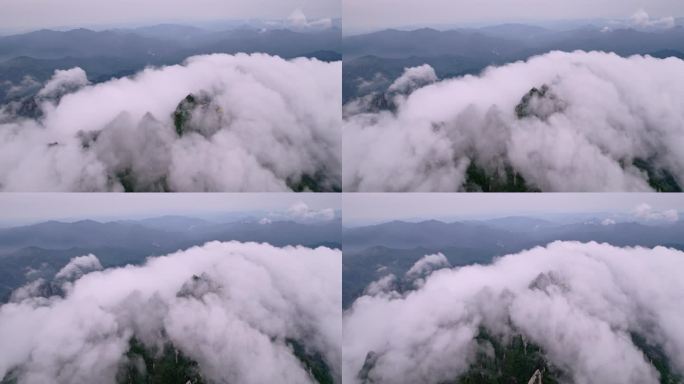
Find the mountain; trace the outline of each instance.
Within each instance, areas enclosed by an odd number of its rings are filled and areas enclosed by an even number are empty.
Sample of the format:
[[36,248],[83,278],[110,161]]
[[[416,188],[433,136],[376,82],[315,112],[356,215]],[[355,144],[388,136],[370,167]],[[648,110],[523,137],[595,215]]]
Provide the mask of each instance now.
[[17,249],[32,246],[53,249],[65,249],[76,245],[84,247],[115,247],[125,243],[128,248],[152,248],[161,243],[177,242],[178,238],[171,233],[144,227],[136,223],[101,223],[90,220],[86,220],[73,223],[67,223],[52,221],[26,226],[0,230],[0,249]]
[[684,52],[682,51],[675,50],[671,49],[664,49],[662,50],[661,50],[649,53],[649,55],[658,58],[666,58],[673,57],[681,59],[684,59]]
[[200,230],[215,223],[200,219],[191,217],[172,215],[163,216],[144,219],[136,221],[124,221],[125,223],[138,224],[148,228],[166,231],[187,231]]
[[476,264],[489,264],[496,257],[519,252],[537,246],[543,246],[555,241],[605,242],[617,246],[634,246],[653,247],[661,245],[684,250],[684,221],[666,225],[648,225],[632,222],[603,225],[594,221],[566,224],[560,224],[530,217],[519,216],[479,221],[469,221],[449,223],[433,220],[415,223],[396,221],[375,225],[343,229],[343,306],[347,309],[371,282],[389,274],[402,277],[422,256],[438,253],[443,253],[453,267]]
[[176,24],[160,24],[156,25],[141,27],[130,30],[121,30],[122,33],[134,33],[144,37],[183,43],[202,37],[210,33],[211,32],[201,28],[192,26]]
[[397,249],[411,249],[421,247],[432,249],[455,247],[489,248],[488,244],[495,244],[500,248],[515,251],[555,241],[586,241],[606,242],[616,246],[640,246],[651,247],[664,244],[674,244],[677,248],[684,247],[684,221],[666,225],[647,225],[635,222],[628,222],[605,225],[593,221],[568,224],[556,224],[540,219],[525,217],[507,217],[483,221],[470,221],[447,223],[435,220],[414,223],[398,221],[369,226],[343,229],[343,242],[345,250],[356,251],[375,246],[380,246]]
[[74,257],[90,254],[96,255],[104,268],[143,263],[147,257],[163,255],[212,241],[266,242],[276,246],[299,245],[311,247],[325,246],[331,248],[341,248],[341,222],[339,218],[330,221],[303,224],[292,221],[274,221],[268,225],[250,221],[219,223],[183,216],[163,216],[136,221],[132,220],[100,223],[91,219],[71,223],[51,221],[24,226],[0,229],[0,301],[6,300],[10,292],[31,280],[42,277],[49,280]]
[[424,247],[435,248],[452,246],[467,247],[477,247],[492,241],[509,246],[520,244],[520,237],[516,234],[478,223],[464,223],[460,222],[446,223],[434,220],[415,223],[397,221],[366,227],[347,229],[343,231],[343,242],[346,250],[354,250],[371,246],[383,246],[401,249],[408,249],[418,247]]
[[[524,24],[502,24],[480,28],[440,30],[425,28],[408,31],[389,29],[366,34],[343,37],[342,42],[344,57],[343,93],[345,101],[374,92],[384,92],[393,81],[402,74],[404,68],[424,64],[431,64],[440,78],[477,74],[490,65],[501,65],[556,50],[567,51],[586,50],[610,51],[622,56],[641,54],[652,54],[656,57],[680,57],[684,49],[684,27],[678,26],[667,29],[643,30],[627,27],[607,29],[591,25],[578,26],[565,30],[550,29]],[[375,87],[368,87],[368,83],[383,77],[385,81]]]
[[[15,95],[17,87],[28,77],[39,85],[49,79],[57,69],[80,67],[85,70],[91,82],[96,83],[133,74],[149,66],[160,66],[182,63],[188,56],[217,53],[265,53],[285,58],[310,57],[326,61],[341,61],[341,29],[337,27],[326,28],[321,30],[302,32],[285,29],[273,29],[265,30],[246,28],[216,31],[183,25],[162,24],[148,27],[99,31],[79,29],[65,31],[41,30],[22,34],[0,37],[0,104],[25,94]],[[41,87],[37,86],[29,92],[35,93]]]
[[510,216],[508,217],[499,218],[483,221],[484,224],[495,228],[507,230],[514,232],[522,232],[543,230],[559,225],[549,221],[537,218],[518,216]]
[[[470,57],[457,54],[442,54],[434,56],[419,56],[413,55],[402,58],[390,58],[368,55],[349,60],[345,57],[343,64],[343,96],[346,101],[361,95],[372,92],[384,92],[395,79],[402,75],[405,68],[413,67],[428,64],[434,69],[438,77],[442,79],[478,73],[483,68],[494,62],[488,58],[483,59]],[[367,84],[360,90],[360,81]],[[378,73],[382,77],[375,77]]]
[[549,29],[537,26],[515,23],[509,23],[483,27],[478,29],[478,31],[486,35],[494,37],[521,40],[523,41],[528,40],[532,40],[540,36],[547,35],[552,32]]
[[69,57],[87,58],[92,57],[146,58],[150,59],[182,56],[186,57],[192,54],[252,52],[259,52],[292,57],[319,50],[340,51],[341,29],[331,28],[316,32],[297,32],[286,29],[261,31],[252,29],[240,29],[215,32],[182,25],[158,25],[130,30],[117,30],[95,31],[87,29],[77,29],[66,31],[42,30],[23,34],[0,37],[0,61],[25,56],[40,59],[51,59]]
[[464,29],[443,31],[427,28],[410,31],[405,31],[390,29],[363,35],[350,36],[343,38],[342,45],[345,58],[353,59],[361,56],[372,55],[388,58],[403,58],[411,56],[435,56],[452,54],[473,57],[488,58],[493,61],[502,56],[507,57],[520,50],[524,47],[521,43],[504,38],[488,36],[475,30]]
[[94,31],[86,29],[75,29],[66,31],[41,30],[24,34],[9,36],[0,38],[0,60],[6,60],[21,56],[27,56],[41,59],[71,57],[96,57],[100,56],[115,57],[147,57],[166,56],[178,49],[178,44],[164,40],[146,37],[133,33],[120,33],[112,31]]

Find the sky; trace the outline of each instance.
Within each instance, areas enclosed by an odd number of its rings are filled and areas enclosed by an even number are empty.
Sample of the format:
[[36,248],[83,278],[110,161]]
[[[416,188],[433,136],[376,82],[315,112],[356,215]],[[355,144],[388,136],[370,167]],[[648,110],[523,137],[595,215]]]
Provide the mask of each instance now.
[[684,16],[684,1],[677,0],[467,0],[343,0],[343,21],[345,34],[393,27],[450,24],[458,24],[536,20],[592,19],[596,18],[627,19],[641,9],[647,11],[651,17]]
[[677,210],[684,213],[684,194],[630,193],[490,193],[486,194],[476,193],[398,193],[387,194],[367,193],[354,193],[343,195],[343,218],[345,225],[383,222],[395,220],[440,219],[459,217],[465,218],[488,217],[501,217],[523,215],[567,214],[599,212],[612,213],[627,213],[633,211],[639,205],[648,204],[654,211]]
[[250,212],[254,211],[275,212],[286,211],[295,204],[303,202],[312,210],[339,209],[341,204],[339,194],[311,193],[186,193],[179,194],[167,193],[46,193],[1,193],[0,198],[0,223],[7,224],[51,220],[114,218],[138,218],[168,215],[204,215],[222,212]]
[[115,1],[103,0],[0,0],[0,27],[5,30],[20,29],[32,29],[67,26],[86,26],[104,24],[152,23],[181,21],[198,21],[248,19],[286,19],[296,10],[301,10],[308,18],[315,19],[340,17],[340,0],[119,0]]

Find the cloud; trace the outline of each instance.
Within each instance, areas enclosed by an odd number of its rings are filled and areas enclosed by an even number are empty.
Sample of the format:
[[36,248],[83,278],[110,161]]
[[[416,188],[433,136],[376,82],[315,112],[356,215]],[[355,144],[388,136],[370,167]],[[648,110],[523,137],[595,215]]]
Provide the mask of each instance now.
[[680,304],[684,287],[680,272],[684,266],[684,252],[666,248],[622,248],[596,243],[556,242],[549,245],[500,258],[490,265],[479,265],[434,271],[418,289],[402,293],[390,292],[360,297],[343,316],[344,347],[343,376],[345,384],[359,382],[358,375],[364,365],[369,381],[376,383],[435,383],[451,381],[465,372],[483,346],[475,338],[482,326],[501,339],[521,334],[526,341],[541,347],[550,363],[562,370],[569,383],[659,383],[658,372],[632,340],[630,335],[635,333],[645,338],[648,344],[662,349],[669,359],[673,373],[684,372],[684,332],[680,325],[684,310]]
[[99,260],[95,255],[90,254],[85,256],[75,257],[55,275],[55,279],[60,280],[75,280],[90,272],[100,270],[103,268]]
[[500,67],[491,67],[478,76],[467,76],[440,81],[420,88],[390,104],[396,108],[374,111],[369,101],[364,113],[346,114],[343,125],[343,188],[348,191],[442,191],[475,190],[482,186],[473,175],[479,174],[518,187],[524,182],[528,189],[547,191],[647,191],[681,187],[684,183],[684,154],[680,149],[684,143],[683,112],[675,101],[684,97],[684,81],[680,75],[684,70],[684,61],[676,58],[658,59],[647,56],[620,57],[610,53],[577,51],[572,53],[553,52]]
[[394,290],[395,285],[396,287],[397,281],[395,274],[389,274],[384,276],[376,281],[372,282],[369,286],[365,288],[364,293],[367,295],[374,296],[387,293],[394,294]]
[[649,14],[643,9],[640,9],[631,16],[630,20],[633,25],[640,27],[651,27],[668,28],[672,28],[676,25],[674,17],[670,16],[665,17],[657,19],[655,18],[651,18]]
[[41,84],[37,80],[30,76],[26,75],[22,79],[19,83],[15,84],[9,81],[5,81],[4,87],[7,88],[6,93],[6,98],[12,98],[16,97],[23,96],[28,93],[36,90],[41,88]]
[[388,89],[389,92],[393,92],[405,94],[409,93],[417,89],[432,83],[438,80],[436,73],[430,65],[426,64],[420,66],[405,68],[404,73],[391,84]]
[[649,204],[643,203],[634,208],[633,213],[636,217],[644,220],[653,221],[658,221],[675,222],[679,219],[678,215],[678,211],[674,209],[660,211],[653,209]]
[[326,29],[332,27],[332,20],[329,18],[325,18],[313,20],[309,20],[301,9],[295,9],[289,16],[287,20],[291,27],[298,28],[305,28]]
[[616,221],[612,219],[608,218],[605,218],[601,223],[601,225],[606,226],[615,225],[616,223]]
[[450,267],[450,264],[446,257],[441,253],[426,255],[415,263],[406,273],[406,277],[410,279],[415,279],[430,273],[435,270],[443,268]]
[[88,273],[69,286],[64,297],[34,297],[0,306],[0,341],[13,347],[0,349],[0,379],[10,371],[19,376],[18,383],[114,383],[117,370],[125,363],[129,340],[134,336],[149,348],[169,341],[185,355],[198,363],[202,376],[210,382],[262,383],[267,382],[313,383],[309,372],[295,355],[287,340],[298,341],[307,352],[320,354],[339,382],[341,323],[341,251],[324,248],[312,249],[301,247],[278,248],[266,244],[214,242],[161,257],[150,258],[144,266],[131,266]]
[[133,76],[84,87],[85,75],[82,70],[57,71],[38,95],[53,95],[83,87],[55,102],[38,98],[25,101],[36,103],[29,116],[15,116],[10,122],[0,123],[0,191],[229,191],[339,190],[341,182],[341,139],[339,111],[341,102],[341,64],[302,58],[288,60],[262,54],[215,55],[190,57],[181,65],[147,69]]
[[72,93],[89,84],[86,73],[83,69],[76,67],[68,70],[56,70],[53,76],[43,87],[38,93],[38,97],[51,98],[57,98],[69,93]]
[[331,208],[325,208],[318,210],[310,208],[306,203],[300,201],[296,203],[289,207],[287,212],[290,217],[297,220],[312,221],[328,220],[332,220],[335,216],[335,211]]

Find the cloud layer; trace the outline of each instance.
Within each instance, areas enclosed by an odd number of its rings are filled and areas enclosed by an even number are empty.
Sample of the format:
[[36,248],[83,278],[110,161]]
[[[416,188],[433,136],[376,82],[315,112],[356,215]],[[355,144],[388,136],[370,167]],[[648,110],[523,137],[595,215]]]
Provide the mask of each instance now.
[[679,219],[679,215],[677,209],[670,209],[661,211],[654,209],[650,204],[642,203],[635,207],[633,211],[634,216],[640,219],[650,221],[654,221],[677,222]]
[[370,351],[374,353],[374,363],[368,373],[368,379],[375,383],[437,383],[452,380],[467,370],[481,346],[474,339],[480,327],[485,327],[492,333],[504,338],[519,334],[542,348],[550,361],[568,375],[571,383],[658,383],[658,372],[629,338],[632,332],[643,336],[649,344],[662,348],[676,372],[684,372],[684,332],[680,324],[684,311],[680,304],[684,296],[684,283],[679,276],[684,264],[684,252],[661,247],[653,249],[615,247],[607,244],[566,242],[556,243],[500,258],[492,264],[440,270],[433,273],[413,291],[400,293],[391,288],[397,285],[376,284],[373,291],[358,299],[344,315],[343,377],[345,383],[355,383]]
[[[13,348],[0,348],[0,378],[11,372],[19,378],[18,383],[113,383],[120,366],[125,363],[129,339],[134,336],[150,347],[169,342],[199,364],[202,376],[212,382],[251,383],[278,382],[307,383],[313,381],[308,371],[294,354],[286,340],[297,340],[308,352],[320,354],[338,381],[340,368],[341,310],[341,251],[324,248],[312,249],[301,247],[276,248],[266,244],[213,242],[166,256],[149,259],[145,265],[92,272],[61,286],[66,292],[64,297],[27,297],[0,307],[0,340]],[[71,270],[99,265],[91,254],[74,260]]]
[[[468,76],[442,81],[419,88],[407,96],[389,93],[370,100],[357,100],[346,106],[343,129],[344,189],[351,191],[453,191],[466,189],[474,170],[490,177],[505,180],[515,174],[514,183],[524,179],[528,188],[549,191],[646,191],[684,184],[684,112],[679,103],[684,95],[684,80],[678,75],[684,71],[684,61],[676,58],[658,59],[647,56],[623,58],[611,53],[577,51],[572,53],[553,52],[496,68],[488,68],[479,76]],[[425,68],[407,69],[404,79],[428,83],[434,79]],[[373,108],[384,103],[390,106],[381,112]]]
[[95,85],[87,85],[84,72],[79,68],[57,72],[34,99],[0,109],[0,189],[7,191],[160,191],[280,191],[294,189],[338,190],[341,183],[340,82],[341,64],[301,58],[288,61],[263,54],[217,55],[189,57],[183,65],[147,69],[130,78],[117,79]]

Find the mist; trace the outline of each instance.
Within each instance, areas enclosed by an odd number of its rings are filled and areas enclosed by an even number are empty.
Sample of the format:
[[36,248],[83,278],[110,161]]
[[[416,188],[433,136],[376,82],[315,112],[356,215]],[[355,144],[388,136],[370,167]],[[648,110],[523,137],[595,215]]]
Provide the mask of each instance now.
[[684,95],[684,83],[679,75],[684,69],[684,61],[676,58],[658,59],[648,56],[621,57],[611,53],[575,51],[571,53],[553,52],[499,67],[489,67],[479,75],[436,81],[433,72],[424,67],[408,69],[390,88],[403,89],[405,84],[423,85],[405,92],[388,92],[383,95],[374,94],[349,102],[345,107],[343,150],[344,166],[343,187],[349,191],[448,191],[477,190],[481,185],[473,186],[469,176],[480,173],[491,179],[508,181],[510,189],[572,192],[577,191],[634,191],[679,190],[684,183],[684,156],[680,150],[684,142],[684,114],[679,103]]
[[79,257],[63,268],[51,286],[62,295],[40,295],[42,281],[33,282],[18,290],[21,294],[13,295],[13,302],[0,306],[0,341],[13,347],[0,349],[0,377],[16,378],[18,383],[116,383],[122,366],[136,364],[126,354],[133,336],[149,348],[170,343],[182,353],[198,363],[201,376],[211,382],[249,383],[280,382],[307,383],[316,381],[293,350],[290,340],[297,341],[309,354],[322,356],[335,382],[340,382],[341,336],[341,251],[326,248],[276,247],[265,244],[229,242],[213,242],[161,257],[150,258],[145,265],[102,270],[95,255]]
[[[599,243],[555,242],[548,245],[501,257],[489,265],[476,265],[451,269],[441,259],[440,255],[431,255],[417,262],[415,268],[425,272],[427,264],[435,267],[426,278],[409,272],[406,276],[387,276],[375,283],[343,315],[344,344],[343,377],[345,383],[358,383],[364,380],[375,383],[438,383],[453,380],[466,372],[478,355],[490,353],[491,345],[475,339],[482,328],[504,341],[521,334],[524,342],[541,346],[546,359],[562,372],[565,381],[576,383],[659,383],[659,372],[633,340],[635,334],[644,338],[649,348],[661,348],[673,372],[684,373],[684,336],[680,324],[684,311],[680,304],[684,290],[679,271],[684,267],[684,252],[663,247],[649,248],[621,248]],[[414,288],[400,290],[400,283]]]
[[0,191],[245,191],[336,190],[340,189],[341,169],[340,148],[341,62],[327,63],[313,59],[299,58],[292,60],[261,54],[214,55],[189,57],[183,64],[157,68],[150,67],[135,75],[89,86],[84,70],[78,68],[56,72],[33,99],[8,104],[0,109]]

